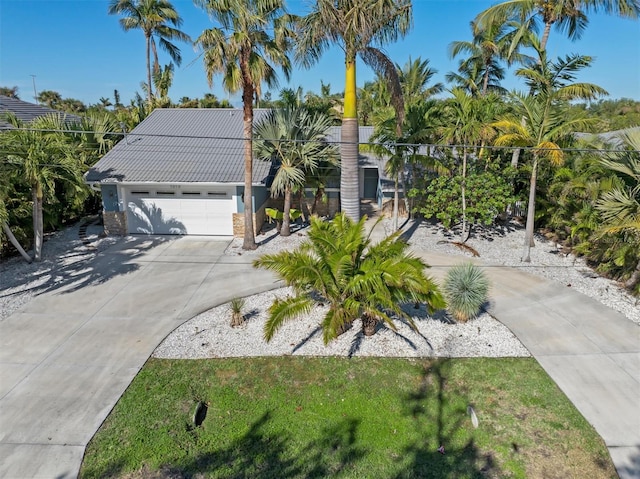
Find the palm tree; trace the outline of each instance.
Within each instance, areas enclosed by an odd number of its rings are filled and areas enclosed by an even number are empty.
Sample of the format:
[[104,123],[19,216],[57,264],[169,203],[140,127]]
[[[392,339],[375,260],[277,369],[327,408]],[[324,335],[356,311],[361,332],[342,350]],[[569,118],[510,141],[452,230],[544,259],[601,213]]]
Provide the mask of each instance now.
[[0,87],[0,94],[1,96],[5,96],[16,99],[19,99],[18,91],[18,87],[16,86],[12,86],[14,87]]
[[196,45],[204,51],[203,59],[208,81],[212,86],[213,74],[222,73],[224,89],[232,93],[242,90],[244,129],[243,127],[245,169],[244,180],[244,234],[243,249],[256,249],[253,221],[252,190],[253,160],[252,134],[253,130],[253,103],[263,81],[271,88],[277,85],[275,66],[279,66],[288,80],[290,74],[291,64],[287,54],[293,33],[292,28],[293,18],[284,11],[284,0],[194,0],[220,24],[220,28],[207,29],[196,40]]
[[168,108],[173,106],[168,94],[173,82],[174,72],[174,67],[173,62],[164,66],[164,68],[158,71],[154,71],[153,76],[153,81],[156,91],[156,97],[154,100],[154,106],[161,108]]
[[632,291],[640,282],[640,224],[640,154],[640,133],[636,132],[624,134],[623,139],[628,151],[604,158],[601,163],[606,169],[619,175],[624,181],[619,183],[610,190],[603,193],[596,203],[596,207],[600,212],[604,222],[604,226],[599,233],[600,237],[608,234],[629,233],[628,238],[635,238],[636,245],[635,250],[638,261],[635,269],[625,283],[625,287]]
[[[474,72],[481,75],[481,80],[472,93],[484,95],[488,93],[490,84],[495,88],[498,81],[504,79],[504,70],[500,62],[505,61],[509,64],[516,62],[523,63],[531,58],[510,49],[510,37],[505,32],[508,24],[492,24],[481,30],[473,20],[470,25],[473,35],[473,41],[454,41],[449,46],[449,53],[452,58],[464,53],[470,55],[460,63],[459,70],[460,74],[467,72]],[[458,77],[452,74],[450,81],[457,81]]]
[[362,317],[365,334],[374,334],[376,322],[382,320],[394,330],[393,315],[403,318],[414,326],[412,319],[402,310],[402,303],[424,302],[430,310],[444,308],[444,301],[436,285],[425,273],[426,263],[408,252],[408,244],[401,240],[398,233],[393,234],[376,244],[371,244],[370,238],[365,235],[365,216],[358,222],[353,222],[343,211],[328,223],[313,216],[309,233],[309,239],[296,250],[266,255],[255,261],[254,266],[274,271],[290,286],[294,288],[295,295],[282,300],[276,300],[269,309],[269,315],[264,332],[267,342],[271,339],[284,322],[294,319],[310,311],[319,298],[330,306],[322,324],[325,345],[348,328],[356,318]]
[[445,102],[445,115],[450,119],[441,130],[444,140],[454,145],[456,149],[461,145],[462,151],[461,189],[462,211],[462,223],[461,242],[468,240],[466,224],[466,181],[469,150],[475,150],[476,145],[481,147],[494,136],[495,130],[491,127],[492,117],[492,107],[498,100],[493,97],[473,97],[461,88],[454,88],[451,92],[453,96]]
[[[380,46],[397,40],[407,33],[412,23],[411,0],[344,0],[337,2],[333,0],[317,0],[310,13],[300,21],[296,55],[305,67],[309,67],[317,61],[322,53],[333,43],[339,44],[345,54],[346,78],[341,139],[341,208],[351,218],[357,220],[360,216],[358,169],[358,151],[359,137],[356,93],[356,56],[358,55],[379,74],[390,80],[390,86],[398,85],[397,71],[392,61],[378,48],[371,46],[376,45]],[[398,110],[405,105],[398,105]]]
[[438,71],[430,67],[428,58],[424,60],[420,57],[414,60],[410,57],[403,67],[396,64],[406,108],[418,102],[424,101],[434,95],[441,93],[444,89],[444,85],[438,82],[430,86],[428,86],[434,76]]
[[304,188],[307,173],[313,174],[317,172],[321,160],[330,160],[334,158],[334,151],[335,147],[324,142],[325,136],[332,123],[330,116],[309,113],[306,108],[293,106],[283,109],[273,110],[254,127],[254,149],[259,160],[274,162],[277,168],[271,188],[272,196],[284,194],[283,222],[279,233],[283,236],[290,236],[290,214],[293,190]]
[[0,140],[5,158],[5,167],[11,175],[17,175],[28,183],[31,189],[33,213],[34,247],[34,261],[40,261],[42,256],[43,234],[43,204],[47,199],[52,197],[57,182],[67,183],[76,188],[80,188],[84,186],[82,179],[82,168],[73,150],[69,148],[66,136],[53,130],[65,130],[65,120],[55,115],[41,117],[33,121],[28,127],[13,114],[8,114],[6,121],[15,128],[0,135]]
[[540,22],[543,26],[543,32],[540,41],[540,49],[545,51],[550,31],[553,26],[561,32],[566,32],[571,40],[578,40],[588,24],[587,13],[603,12],[628,18],[637,19],[640,13],[640,2],[636,0],[507,0],[489,8],[478,15],[475,21],[482,29],[487,29],[496,24],[503,24],[508,21],[515,22],[519,25],[515,30],[512,39],[510,50],[514,51],[523,39],[527,37],[529,32],[539,32]]
[[48,90],[42,90],[38,95],[37,100],[39,104],[44,104],[53,109],[57,108],[62,101],[62,98],[59,92]]
[[172,41],[178,40],[191,43],[191,37],[177,28],[182,25],[182,19],[169,0],[111,0],[108,9],[108,13],[114,15],[124,15],[120,20],[121,27],[126,31],[134,29],[141,29],[145,37],[146,47],[148,102],[151,103],[153,96],[151,55],[153,55],[153,70],[157,72],[160,68],[156,43],[156,38],[161,48],[167,52],[175,64],[179,66],[182,59],[180,50]]
[[572,134],[577,131],[587,131],[597,120],[592,118],[588,119],[580,112],[571,117],[566,102],[577,99],[589,100],[608,93],[599,86],[588,83],[573,83],[576,73],[591,63],[591,57],[576,55],[571,55],[553,62],[547,61],[544,51],[539,50],[541,62],[530,68],[519,69],[516,74],[524,78],[532,93],[526,96],[520,93],[512,93],[511,97],[516,113],[498,121],[492,125],[502,132],[495,141],[496,146],[507,145],[531,148],[533,160],[532,164],[524,250],[522,261],[530,262],[530,249],[534,244],[533,240],[537,175],[538,165],[541,160],[546,159],[558,166],[564,159],[562,144],[572,140]]

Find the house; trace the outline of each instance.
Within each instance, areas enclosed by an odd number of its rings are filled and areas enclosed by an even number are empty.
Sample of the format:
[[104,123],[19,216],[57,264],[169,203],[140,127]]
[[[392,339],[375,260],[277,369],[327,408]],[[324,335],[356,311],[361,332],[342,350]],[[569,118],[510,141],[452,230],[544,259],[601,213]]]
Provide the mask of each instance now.
[[78,122],[82,119],[75,115],[69,114],[40,105],[23,101],[19,99],[0,95],[0,129],[13,129],[12,125],[5,121],[5,117],[6,113],[13,113],[21,122],[29,123],[35,119],[44,116],[53,114],[62,118],[70,122]]
[[[243,112],[239,109],[156,109],[85,174],[85,181],[102,194],[104,224],[107,234],[168,234],[242,236],[244,232],[244,171]],[[255,231],[259,231],[265,220],[265,208],[274,206],[269,189],[273,173],[269,162],[253,161],[252,203]],[[383,197],[378,159],[361,155],[361,194],[376,201]],[[329,199],[322,214],[333,214],[339,207],[339,183],[334,180],[326,188]],[[329,141],[340,141],[340,127],[332,127],[328,133]],[[259,121],[269,110],[254,109],[254,121]],[[313,192],[307,190],[305,201],[309,206],[313,200]],[[371,133],[366,127],[364,132],[367,140]]]

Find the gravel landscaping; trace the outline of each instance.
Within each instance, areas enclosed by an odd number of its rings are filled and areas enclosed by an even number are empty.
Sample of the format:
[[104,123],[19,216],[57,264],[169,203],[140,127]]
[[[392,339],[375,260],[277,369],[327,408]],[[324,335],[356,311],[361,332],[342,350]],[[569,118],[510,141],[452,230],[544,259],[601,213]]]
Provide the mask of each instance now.
[[[268,307],[274,298],[291,292],[286,288],[246,298],[244,309],[245,321],[241,327],[230,327],[231,314],[229,304],[219,306],[201,314],[183,324],[167,337],[154,353],[155,358],[195,358],[282,355],[289,354],[318,356],[323,355],[416,357],[421,356],[468,357],[488,357],[529,356],[528,352],[506,327],[486,313],[464,324],[453,323],[442,311],[430,317],[423,307],[416,309],[408,304],[406,312],[413,317],[418,327],[418,332],[399,321],[397,332],[382,325],[374,336],[366,338],[361,333],[359,321],[355,322],[352,329],[327,346],[323,344],[318,324],[327,307],[319,305],[307,318],[286,323],[269,344],[263,340],[263,327]],[[640,303],[612,281],[599,277],[579,258],[563,254],[555,244],[539,239],[531,254],[531,264],[519,262],[525,233],[520,226],[513,224],[506,228],[480,231],[467,242],[477,250],[482,261],[492,264],[512,266],[571,287],[622,313],[630,320],[640,325]],[[79,235],[79,224],[47,237],[44,249],[44,260],[37,264],[27,264],[18,257],[1,262],[0,291],[0,321],[18,310],[33,297],[69,279],[97,254],[118,242],[126,241],[131,238],[103,238],[100,225],[90,225],[83,240]],[[470,257],[468,253],[445,241],[456,239],[436,225],[423,222],[405,225],[404,231],[408,231],[410,245],[414,248],[443,253],[459,258]],[[242,251],[242,239],[233,239],[224,254],[244,257],[250,260],[262,254],[294,248],[306,239],[307,229],[299,226],[288,239],[278,236],[272,227],[256,237],[260,247],[255,251]],[[377,226],[379,234],[390,230],[390,220],[385,220]]]

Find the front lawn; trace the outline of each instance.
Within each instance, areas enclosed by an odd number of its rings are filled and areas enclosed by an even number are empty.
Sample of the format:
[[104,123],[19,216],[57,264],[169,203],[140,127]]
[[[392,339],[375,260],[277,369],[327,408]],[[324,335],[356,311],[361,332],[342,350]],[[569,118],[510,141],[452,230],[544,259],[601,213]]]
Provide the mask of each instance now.
[[[604,443],[533,359],[487,359],[417,360],[380,358],[288,357],[194,360],[149,360],[88,446],[80,478],[116,477],[145,478],[159,477],[246,478],[529,478],[617,478]],[[191,419],[198,400],[208,404],[206,417],[200,426],[194,426]],[[480,425],[474,430],[467,406],[473,405]]]

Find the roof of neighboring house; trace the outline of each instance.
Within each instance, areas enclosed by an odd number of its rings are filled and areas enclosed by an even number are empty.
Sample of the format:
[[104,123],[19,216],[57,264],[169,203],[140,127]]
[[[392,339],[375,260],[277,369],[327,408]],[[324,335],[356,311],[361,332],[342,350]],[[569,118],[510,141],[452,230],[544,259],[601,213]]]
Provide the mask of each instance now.
[[623,137],[628,134],[632,134],[635,132],[640,132],[640,126],[639,126],[602,133],[593,134],[595,133],[576,133],[575,136],[580,139],[587,139],[599,138],[600,140],[610,144],[615,147],[620,147],[624,144]]
[[19,120],[29,123],[39,117],[53,114],[71,121],[80,121],[80,117],[36,104],[27,102],[14,98],[0,95],[0,129],[13,129],[12,125],[4,121],[4,117],[7,112],[14,113]]
[[[120,182],[165,182],[228,183],[243,184],[244,178],[243,110],[239,109],[156,109],[141,123],[100,160],[85,176],[87,182],[101,182],[105,183]],[[270,162],[256,161],[252,162],[254,184],[265,184],[269,175]],[[254,121],[259,121],[268,110],[264,109],[254,109]]]

